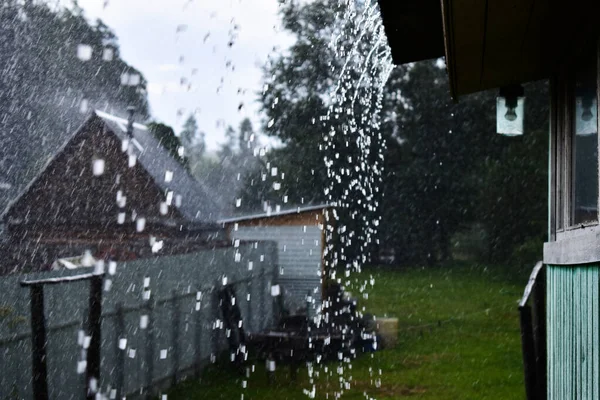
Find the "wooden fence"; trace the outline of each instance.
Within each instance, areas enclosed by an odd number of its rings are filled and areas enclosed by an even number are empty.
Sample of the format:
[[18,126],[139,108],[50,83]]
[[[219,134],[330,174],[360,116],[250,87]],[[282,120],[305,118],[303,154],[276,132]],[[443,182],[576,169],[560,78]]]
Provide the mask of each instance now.
[[[184,378],[201,373],[202,367],[227,347],[219,308],[218,291],[225,284],[234,285],[242,314],[244,328],[250,332],[261,330],[270,325],[273,319],[273,302],[270,295],[271,285],[277,278],[277,248],[273,242],[244,243],[236,248],[217,249],[190,254],[141,260],[106,267],[102,305],[101,372],[97,390],[108,398],[145,397],[159,393]],[[49,399],[79,399],[84,397],[86,389],[85,374],[86,351],[85,316],[87,312],[89,290],[86,282],[74,282],[45,289],[45,312],[47,324],[47,362]],[[31,340],[29,291],[19,286],[25,276],[8,276],[0,279],[0,399],[32,398]],[[30,274],[27,279],[64,276],[74,271]]]

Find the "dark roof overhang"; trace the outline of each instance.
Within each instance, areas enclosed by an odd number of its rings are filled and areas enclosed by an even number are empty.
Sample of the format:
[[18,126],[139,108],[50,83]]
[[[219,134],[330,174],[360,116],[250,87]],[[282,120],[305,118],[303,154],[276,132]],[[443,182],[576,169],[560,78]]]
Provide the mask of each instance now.
[[398,65],[427,59],[438,58],[444,56],[444,47],[441,6],[440,0],[379,0],[380,10],[389,44],[391,48],[394,63]]
[[443,41],[452,97],[513,84],[548,78],[563,65],[570,63],[586,45],[597,40],[600,10],[600,1],[595,0],[379,0],[383,20],[395,63],[402,64],[428,58],[440,57],[439,40]]

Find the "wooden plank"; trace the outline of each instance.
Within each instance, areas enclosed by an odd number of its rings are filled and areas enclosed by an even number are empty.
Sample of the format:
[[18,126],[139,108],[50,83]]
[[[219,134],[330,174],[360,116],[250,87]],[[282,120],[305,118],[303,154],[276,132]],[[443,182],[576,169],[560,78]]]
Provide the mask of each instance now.
[[[562,350],[562,336],[565,331],[563,330],[554,329],[556,336],[553,351],[557,356],[554,364],[555,366],[555,373],[553,377],[555,382],[555,394],[554,399],[560,399],[562,395],[562,376],[559,372],[558,366],[563,363]],[[560,285],[562,274],[558,268],[555,268],[555,275],[556,285],[554,295],[557,299],[555,303],[556,323],[553,327],[562,326],[563,320],[563,315],[560,311],[560,305],[562,301],[563,294],[562,285]]]
[[552,356],[552,384],[551,399],[556,399],[559,395],[559,388],[557,376],[556,366],[560,361],[559,347],[558,345],[560,333],[555,327],[560,325],[560,315],[557,310],[560,299],[560,291],[558,287],[558,272],[555,266],[549,266],[548,271],[552,273],[553,287],[552,292],[548,294],[548,298],[552,300],[552,310],[553,320],[549,328],[552,332],[553,337],[551,346],[549,352]]
[[85,280],[90,280],[95,277],[102,277],[104,274],[89,273],[83,274],[71,276],[51,278],[36,280],[29,281],[27,280],[19,282],[22,287],[35,286],[39,286],[47,284],[50,285],[58,284],[75,282]]
[[450,2],[449,8],[451,13],[448,29],[452,31],[450,49],[451,56],[449,68],[452,78],[454,74],[456,94],[475,92],[481,90],[480,86],[482,66],[482,59],[484,44],[486,12],[486,1],[476,0],[456,0]]
[[584,398],[588,398],[588,389],[589,381],[588,377],[589,357],[589,339],[587,335],[588,327],[590,322],[587,317],[588,313],[588,302],[589,294],[587,286],[587,277],[589,273],[587,268],[581,270],[581,284],[580,289],[582,294],[581,299],[581,306],[582,310],[580,318],[582,322],[581,331],[581,338],[582,342],[581,349],[582,355],[581,362],[582,366],[581,371],[581,393]]
[[586,312],[585,307],[585,290],[583,290],[583,279],[586,271],[578,267],[575,271],[575,286],[574,290],[575,302],[577,305],[577,310],[575,314],[575,317],[577,321],[575,325],[576,329],[575,334],[577,339],[576,340],[575,345],[577,349],[575,361],[575,382],[577,382],[576,393],[580,396],[584,391],[585,383],[584,379],[586,362],[585,361],[585,340],[583,333],[585,322],[583,318]]
[[535,80],[546,77],[550,77],[554,72],[554,47],[557,42],[550,39],[553,31],[557,31],[555,28],[555,24],[552,13],[552,7],[549,1],[545,0],[535,0],[528,28],[523,37],[523,41],[520,48],[523,72],[523,76]]
[[594,330],[597,329],[596,320],[594,313],[596,309],[595,302],[597,301],[596,290],[594,289],[594,285],[598,271],[597,266],[588,268],[589,274],[588,276],[587,289],[589,293],[588,306],[589,308],[587,317],[589,322],[588,327],[588,338],[589,344],[588,350],[589,364],[587,380],[588,378],[588,398],[595,398],[594,381],[594,371],[597,367],[596,362],[596,345],[594,342]]
[[101,332],[102,310],[103,275],[94,275],[90,281],[89,303],[88,310],[88,333],[91,338],[90,346],[87,350],[86,385],[86,395],[88,400],[92,400],[96,398],[96,393],[100,384],[101,350]]
[[35,399],[43,400],[48,399],[47,366],[46,363],[46,325],[44,313],[44,297],[43,286],[37,285],[30,287],[31,301],[31,317],[32,339],[32,362],[33,384],[33,395]]
[[536,0],[488,0],[488,10],[482,66],[481,87],[486,88],[495,87],[509,83],[520,83],[518,78],[521,74],[523,62],[521,51],[523,39],[527,32],[534,6]]
[[564,349],[565,338],[568,331],[566,325],[566,315],[562,307],[565,302],[567,283],[564,269],[559,266],[557,279],[559,284],[558,287],[559,301],[557,305],[557,312],[559,316],[560,326],[564,327],[564,329],[558,331],[560,340],[557,344],[557,350],[559,353],[560,357],[556,365],[557,369],[558,393],[557,399],[562,399],[565,394],[564,378],[566,374],[562,373],[567,367]]
[[587,392],[589,398],[593,398],[593,375],[594,363],[593,355],[594,351],[593,334],[594,327],[593,306],[593,302],[595,298],[593,288],[593,277],[596,273],[596,267],[587,268],[588,273],[587,280],[588,302],[588,313],[587,317],[588,325],[588,330],[587,334],[588,338],[588,368],[587,372],[588,386]]
[[576,331],[576,306],[574,293],[575,291],[575,277],[574,271],[571,269],[566,271],[567,273],[567,278],[569,282],[569,290],[566,304],[567,325],[569,328],[569,339],[566,344],[565,348],[567,349],[567,355],[569,362],[569,373],[567,381],[568,385],[567,390],[568,399],[574,398],[576,391],[576,382],[574,378],[574,375],[577,368],[577,361],[575,357],[575,353],[577,348]]
[[574,361],[573,352],[574,347],[573,344],[573,325],[574,321],[573,317],[574,313],[573,294],[573,279],[572,272],[563,268],[566,280],[567,286],[566,298],[563,304],[563,312],[565,315],[565,325],[567,328],[567,336],[563,346],[564,351],[567,362],[567,372],[565,375],[564,379],[566,386],[565,398],[572,398],[573,392],[573,373],[574,369],[573,362]]
[[[554,399],[558,392],[558,380],[556,377],[556,366],[560,359],[557,349],[557,344],[559,339],[559,335],[556,329],[552,329],[553,334],[554,338],[552,342],[552,351],[550,352],[553,356],[553,372],[552,376],[553,384],[552,398]],[[552,295],[550,296],[553,300],[553,321],[552,328],[558,326],[559,320],[559,315],[557,311],[559,297],[557,294],[559,293],[557,288],[558,282],[557,272],[555,268],[552,269],[553,273],[552,275],[554,283]]]
[[[554,292],[553,276],[553,271],[551,266],[547,266],[546,269],[546,306],[547,346],[548,349],[553,349],[553,343],[554,333],[552,328],[554,320],[554,309],[553,305],[555,297],[551,294]],[[547,351],[547,360],[548,392],[548,399],[552,398],[551,394],[554,390],[552,385],[553,371],[553,364],[554,356],[553,351]]]
[[559,344],[559,351],[561,355],[561,359],[558,365],[559,368],[564,368],[565,373],[559,374],[560,384],[559,391],[560,389],[560,394],[559,399],[565,399],[568,394],[567,393],[566,378],[570,371],[569,365],[565,350],[568,340],[569,329],[566,311],[563,307],[566,303],[567,297],[567,290],[569,289],[568,282],[568,278],[563,267],[559,268],[561,285],[564,289],[561,286],[561,300],[559,306],[559,310],[561,317],[561,326],[564,327],[564,332],[561,332],[561,341]]
[[272,216],[262,216],[255,218],[242,220],[235,222],[227,222],[226,225],[230,229],[237,223],[239,227],[246,226],[304,226],[302,225],[311,226],[318,225],[323,212],[323,208],[318,210],[312,210],[289,214],[277,215],[274,211]]
[[592,386],[592,398],[598,398],[600,395],[600,379],[599,370],[600,366],[599,364],[600,360],[598,348],[600,345],[599,335],[598,331],[600,328],[600,317],[597,315],[600,310],[600,296],[598,296],[598,284],[599,282],[598,277],[599,271],[598,267],[594,267],[594,274],[592,282],[592,288],[594,296],[592,304],[592,313],[594,322],[592,332],[593,337],[592,340],[592,348],[594,352],[593,357]]
[[548,290],[546,293],[548,303],[548,385],[548,399],[550,400],[554,399],[554,393],[556,393],[556,380],[554,377],[554,366],[557,358],[556,351],[556,333],[554,328],[557,324],[556,315],[556,275],[554,267],[550,266],[547,266],[548,280]]
[[574,340],[572,344],[574,351],[573,350],[574,384],[574,393],[579,394],[581,393],[582,358],[582,347],[581,328],[582,324],[581,317],[582,312],[581,307],[581,300],[582,294],[580,289],[581,285],[581,269],[577,268],[573,272],[573,296],[574,314],[573,312],[574,322],[573,326],[574,330]]

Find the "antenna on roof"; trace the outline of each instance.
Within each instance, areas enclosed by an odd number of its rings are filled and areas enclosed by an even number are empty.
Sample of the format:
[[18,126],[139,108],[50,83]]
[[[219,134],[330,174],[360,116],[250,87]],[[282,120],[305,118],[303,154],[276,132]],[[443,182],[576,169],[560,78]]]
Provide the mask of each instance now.
[[134,116],[136,109],[134,106],[128,106],[127,108],[128,116],[127,134],[131,139],[133,136],[133,132]]

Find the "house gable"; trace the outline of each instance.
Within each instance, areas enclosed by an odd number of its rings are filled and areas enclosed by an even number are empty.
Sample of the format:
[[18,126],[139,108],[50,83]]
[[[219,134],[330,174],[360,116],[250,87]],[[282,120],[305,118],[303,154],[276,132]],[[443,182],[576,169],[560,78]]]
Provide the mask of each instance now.
[[[165,193],[136,159],[134,167],[129,166],[130,158],[127,152],[122,152],[122,140],[99,118],[93,115],[54,158],[28,189],[12,206],[5,217],[10,227],[21,226],[31,231],[66,228],[71,231],[100,231],[108,229],[124,229],[135,226],[135,218],[145,218],[148,224],[155,222],[172,222],[183,218],[175,207],[168,207],[165,215],[161,214],[161,203],[166,202]],[[94,161],[104,162],[104,172],[99,175],[94,175]],[[121,196],[126,198],[123,208],[116,203],[119,191]],[[119,213],[126,213],[124,224],[118,224]]]

